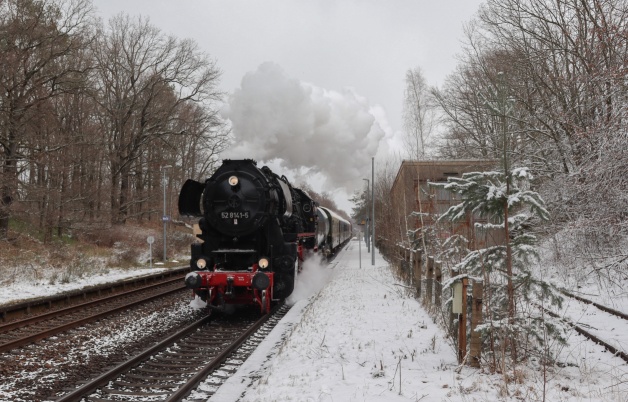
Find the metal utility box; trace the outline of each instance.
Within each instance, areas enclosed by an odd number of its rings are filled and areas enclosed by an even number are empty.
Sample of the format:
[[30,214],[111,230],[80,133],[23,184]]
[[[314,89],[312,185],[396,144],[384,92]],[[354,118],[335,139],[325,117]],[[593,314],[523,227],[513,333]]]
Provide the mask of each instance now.
[[462,281],[458,281],[454,283],[453,288],[452,313],[457,314],[462,314],[463,310],[463,285]]

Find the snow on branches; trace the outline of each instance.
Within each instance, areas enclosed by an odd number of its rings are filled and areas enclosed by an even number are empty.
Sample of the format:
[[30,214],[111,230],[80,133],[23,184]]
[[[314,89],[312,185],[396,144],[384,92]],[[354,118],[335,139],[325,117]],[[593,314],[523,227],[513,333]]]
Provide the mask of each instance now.
[[548,220],[549,214],[540,195],[529,189],[529,182],[532,178],[527,168],[515,168],[506,175],[502,172],[491,171],[464,173],[461,178],[449,177],[447,183],[430,183],[430,185],[457,193],[460,203],[450,207],[438,220],[442,222],[447,220],[456,221],[466,218],[468,214],[486,219],[486,223],[475,223],[474,229],[489,229],[504,232],[504,242],[471,251],[454,267],[455,274],[481,278],[484,283],[486,297],[484,303],[487,310],[485,325],[481,328],[491,337],[491,352],[510,350],[512,360],[517,361],[524,357],[516,353],[520,346],[533,340],[532,352],[547,350],[545,343],[547,335],[559,341],[564,341],[564,332],[554,321],[550,322],[537,305],[560,305],[562,299],[554,287],[548,283],[537,279],[532,274],[531,266],[538,258],[535,236],[529,232],[530,222],[533,218]]

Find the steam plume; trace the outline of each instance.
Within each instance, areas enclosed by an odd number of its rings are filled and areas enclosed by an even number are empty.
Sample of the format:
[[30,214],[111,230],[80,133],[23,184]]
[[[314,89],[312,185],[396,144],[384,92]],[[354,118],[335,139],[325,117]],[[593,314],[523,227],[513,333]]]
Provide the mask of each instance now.
[[362,179],[370,170],[370,159],[376,153],[380,141],[385,135],[366,99],[350,89],[331,91],[289,78],[277,64],[268,62],[259,66],[257,71],[245,74],[240,87],[230,96],[229,103],[224,112],[225,117],[230,119],[236,143],[227,156],[233,158],[251,158],[264,162],[278,159],[282,167],[293,170],[295,176],[310,175],[322,176],[325,182],[324,191],[330,191],[343,186],[348,193],[363,185]]

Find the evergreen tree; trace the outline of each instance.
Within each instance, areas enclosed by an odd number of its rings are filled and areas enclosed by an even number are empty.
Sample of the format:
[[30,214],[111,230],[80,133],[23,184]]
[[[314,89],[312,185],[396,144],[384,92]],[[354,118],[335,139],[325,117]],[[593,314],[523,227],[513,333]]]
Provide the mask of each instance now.
[[476,228],[504,230],[506,243],[471,251],[453,269],[461,275],[484,281],[486,295],[484,304],[486,308],[485,323],[479,328],[490,336],[491,351],[495,357],[495,350],[509,353],[515,363],[518,359],[517,351],[525,343],[526,351],[546,351],[546,334],[564,344],[564,327],[559,321],[549,318],[539,306],[555,305],[560,306],[562,299],[554,287],[548,283],[535,278],[531,271],[531,262],[539,257],[535,246],[536,238],[529,230],[535,220],[548,220],[549,215],[539,194],[528,189],[531,176],[527,168],[514,168],[507,176],[502,172],[479,172],[465,173],[461,178],[449,177],[447,183],[430,183],[430,185],[442,188],[458,194],[462,202],[449,208],[438,220],[463,220],[469,213],[488,219],[486,224],[475,223]]

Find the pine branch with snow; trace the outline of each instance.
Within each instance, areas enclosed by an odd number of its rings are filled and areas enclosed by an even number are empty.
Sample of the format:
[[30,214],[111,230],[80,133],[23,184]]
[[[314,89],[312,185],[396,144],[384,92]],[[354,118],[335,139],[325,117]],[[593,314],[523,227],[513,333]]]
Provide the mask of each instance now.
[[[509,345],[510,350],[517,350],[523,344],[530,353],[539,353],[546,350],[546,335],[559,343],[564,343],[564,329],[560,323],[550,320],[537,305],[561,305],[562,299],[557,289],[548,283],[534,278],[531,271],[532,263],[537,261],[536,236],[529,232],[530,222],[536,219],[542,221],[549,219],[549,214],[540,195],[529,188],[529,182],[532,178],[527,168],[514,168],[507,177],[503,172],[490,171],[465,173],[461,178],[450,177],[447,183],[430,183],[430,185],[456,193],[462,202],[451,207],[439,217],[440,222],[461,220],[470,214],[487,219],[486,223],[475,223],[475,229],[504,231],[507,242],[471,251],[453,267],[459,275],[481,278],[485,287],[484,292],[491,295],[484,304],[486,311],[484,324],[481,330],[486,334],[491,334],[498,345]],[[443,243],[450,251],[444,251],[443,255],[454,254],[459,251],[453,238]],[[494,346],[491,353],[501,349]],[[512,353],[514,359],[518,354]]]

